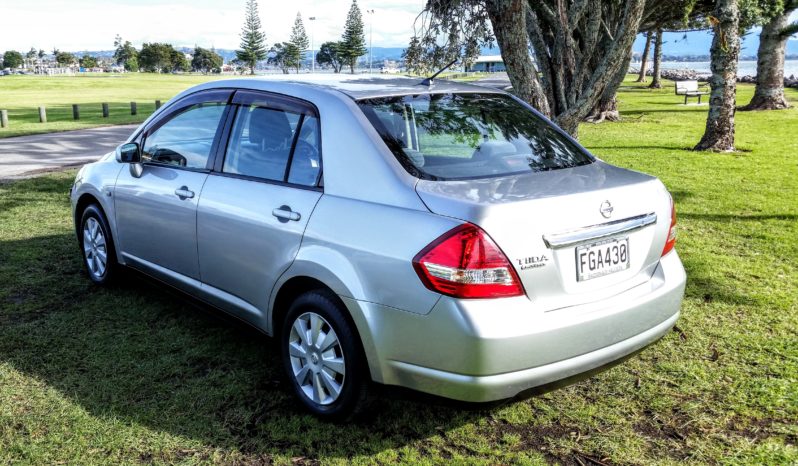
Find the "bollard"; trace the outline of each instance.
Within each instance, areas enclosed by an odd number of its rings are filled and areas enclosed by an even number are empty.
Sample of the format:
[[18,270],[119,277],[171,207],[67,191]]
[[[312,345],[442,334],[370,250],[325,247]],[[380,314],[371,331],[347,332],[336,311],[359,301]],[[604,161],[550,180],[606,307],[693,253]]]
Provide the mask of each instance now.
[[38,108],[39,112],[39,117],[40,123],[45,123],[47,122],[46,109],[43,105]]
[[102,117],[105,118],[109,117],[109,107],[107,103],[102,103]]
[[80,114],[79,105],[77,104],[73,104],[72,107],[73,120],[79,120],[80,118]]
[[131,115],[137,115],[137,103],[135,102],[130,102],[130,105]]
[[0,127],[4,128],[8,127],[8,115],[7,110],[0,110]]
[[161,106],[161,100],[156,100],[155,103],[155,110],[158,110]]

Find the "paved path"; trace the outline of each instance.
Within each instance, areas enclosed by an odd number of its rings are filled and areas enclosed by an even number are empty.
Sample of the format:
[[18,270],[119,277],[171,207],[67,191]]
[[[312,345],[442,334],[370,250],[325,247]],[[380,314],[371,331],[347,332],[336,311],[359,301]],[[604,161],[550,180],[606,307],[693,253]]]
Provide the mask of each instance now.
[[503,90],[511,86],[509,78],[506,72],[499,72],[497,73],[493,73],[487,77],[478,80],[474,82],[474,84],[501,89]]
[[101,156],[113,150],[131,134],[138,125],[124,125],[36,135],[7,138],[0,138],[0,179],[9,179],[18,178],[44,171],[70,166],[77,166],[97,160]]

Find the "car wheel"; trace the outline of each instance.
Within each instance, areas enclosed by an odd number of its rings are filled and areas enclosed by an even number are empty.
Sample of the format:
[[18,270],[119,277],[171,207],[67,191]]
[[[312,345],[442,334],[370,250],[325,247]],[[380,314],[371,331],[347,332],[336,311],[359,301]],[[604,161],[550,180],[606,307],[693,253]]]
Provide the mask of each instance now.
[[283,322],[280,343],[283,363],[293,392],[302,404],[312,413],[321,418],[340,421],[351,419],[366,408],[370,382],[366,362],[354,329],[344,316],[346,312],[336,300],[326,292],[312,291],[299,296],[292,304]]
[[80,245],[85,265],[90,279],[95,283],[102,285],[106,285],[112,282],[118,272],[118,268],[113,241],[110,233],[110,229],[104,214],[97,205],[93,204],[84,209],[81,219],[79,237]]

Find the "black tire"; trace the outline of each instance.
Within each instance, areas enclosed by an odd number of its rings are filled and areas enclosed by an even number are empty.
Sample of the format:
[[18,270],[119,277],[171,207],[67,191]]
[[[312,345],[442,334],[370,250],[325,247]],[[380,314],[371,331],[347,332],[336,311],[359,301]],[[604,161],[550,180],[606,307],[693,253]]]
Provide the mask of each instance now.
[[[99,285],[106,286],[112,284],[119,273],[119,266],[116,257],[115,246],[106,217],[99,206],[95,204],[90,204],[82,213],[78,231],[80,249],[83,259],[83,264],[86,268],[87,274],[92,281]],[[104,248],[99,246],[96,249],[100,251],[104,250],[106,257],[106,261],[105,266],[101,273],[94,272],[89,264],[89,254],[84,246],[85,241],[84,228],[93,220],[102,233],[104,240]]]
[[[292,391],[301,404],[311,413],[324,420],[337,421],[349,421],[364,411],[368,405],[369,391],[371,383],[366,360],[357,334],[345,316],[346,311],[328,291],[310,291],[299,296],[291,305],[282,324],[279,339],[283,366]],[[345,365],[340,394],[333,401],[326,404],[317,403],[305,393],[295,375],[289,350],[292,328],[297,320],[309,313],[314,313],[322,317],[335,333],[340,344],[336,348],[342,351]]]

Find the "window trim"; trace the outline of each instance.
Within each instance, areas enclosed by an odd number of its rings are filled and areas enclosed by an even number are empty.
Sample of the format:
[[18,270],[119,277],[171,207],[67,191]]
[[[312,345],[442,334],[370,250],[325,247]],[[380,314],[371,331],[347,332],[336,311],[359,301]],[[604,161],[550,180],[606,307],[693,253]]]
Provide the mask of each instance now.
[[[264,183],[280,186],[320,192],[324,192],[323,181],[323,160],[321,119],[317,107],[310,102],[290,96],[270,92],[250,90],[236,90],[230,98],[229,111],[224,126],[224,131],[215,154],[213,163],[209,170],[211,175],[215,175]],[[263,101],[267,104],[273,103],[279,107],[266,107],[298,113],[301,117],[296,129],[283,180],[275,180],[248,175],[224,172],[223,168],[231,140],[233,127],[238,117],[242,107]],[[314,185],[310,186],[287,182],[298,138],[307,115],[315,117],[318,122],[318,132],[319,172]]]
[[221,103],[225,105],[222,115],[218,123],[209,154],[204,168],[190,167],[184,167],[154,162],[141,162],[146,166],[166,167],[186,171],[207,173],[212,170],[218,148],[222,139],[224,128],[232,107],[230,103],[235,91],[227,88],[220,88],[201,91],[189,95],[169,106],[168,110],[164,112],[146,126],[137,137],[141,148],[145,147],[147,138],[153,133],[194,105],[208,103]]

